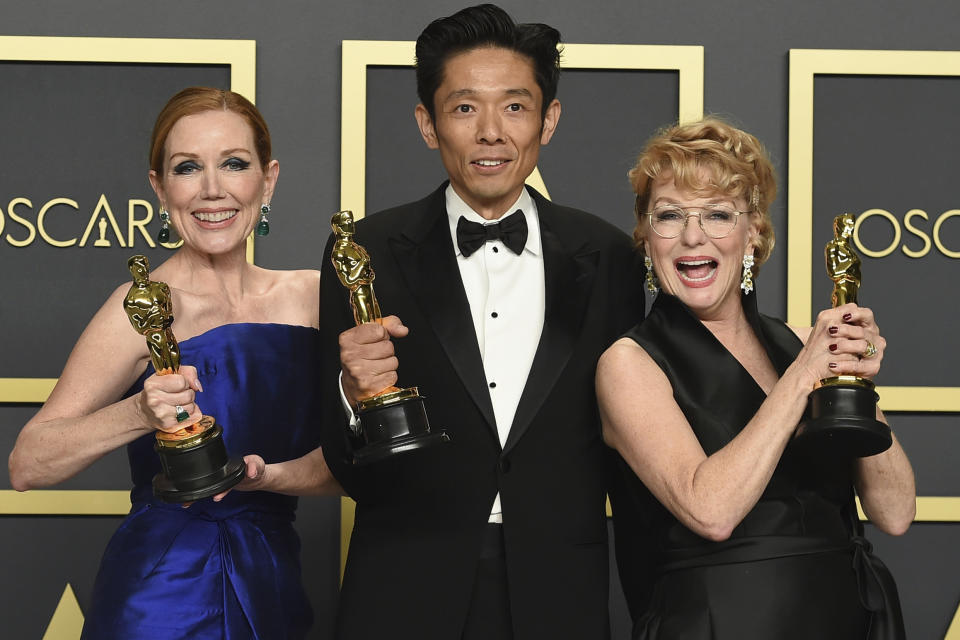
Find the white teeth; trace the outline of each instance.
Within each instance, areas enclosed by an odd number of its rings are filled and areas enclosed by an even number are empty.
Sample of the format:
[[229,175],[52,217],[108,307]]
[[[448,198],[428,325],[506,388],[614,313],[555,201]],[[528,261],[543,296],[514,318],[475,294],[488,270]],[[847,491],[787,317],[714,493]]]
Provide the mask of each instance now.
[[692,282],[700,282],[705,281],[709,279],[714,275],[715,269],[711,269],[709,274],[701,278],[694,278],[690,277],[683,272],[679,272],[680,278],[687,281]]
[[477,160],[476,163],[482,166],[497,166],[504,163],[504,161],[496,160]]
[[682,280],[693,283],[706,281],[713,277],[717,269],[716,261],[709,259],[701,259],[697,260],[677,260],[677,267],[698,267],[706,265],[713,265],[705,276],[701,277],[692,277],[685,269],[677,268],[676,271]]
[[218,222],[232,218],[238,213],[235,209],[230,211],[224,211],[208,213],[209,212],[194,212],[194,217],[201,221],[208,222]]

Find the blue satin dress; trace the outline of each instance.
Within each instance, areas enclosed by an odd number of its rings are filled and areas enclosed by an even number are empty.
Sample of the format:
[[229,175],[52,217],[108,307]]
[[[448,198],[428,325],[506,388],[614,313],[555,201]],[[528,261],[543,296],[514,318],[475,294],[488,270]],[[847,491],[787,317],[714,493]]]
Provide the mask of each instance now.
[[[134,487],[131,493],[132,510],[107,545],[96,580],[82,635],[85,640],[118,639],[164,639],[219,640],[304,638],[312,622],[312,612],[301,583],[299,538],[293,527],[297,498],[272,493],[234,491],[218,504],[208,497],[187,508],[160,502],[152,496],[151,479],[161,468],[153,448],[154,434],[148,434],[127,445]],[[229,324],[181,342],[181,363],[196,366],[204,392],[196,394],[199,407],[223,426],[225,444],[230,455],[260,454],[269,464],[299,457],[318,447],[317,330],[307,327],[273,324]],[[150,365],[128,394],[138,393],[154,368]]]

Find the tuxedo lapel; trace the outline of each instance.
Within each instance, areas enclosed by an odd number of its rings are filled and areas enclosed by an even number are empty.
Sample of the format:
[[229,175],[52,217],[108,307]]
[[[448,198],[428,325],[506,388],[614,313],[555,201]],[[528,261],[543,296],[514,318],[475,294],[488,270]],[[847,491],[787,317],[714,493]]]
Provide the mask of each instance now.
[[428,201],[424,214],[410,224],[399,237],[391,238],[390,245],[409,292],[430,324],[439,342],[472,399],[499,443],[493,410],[472,318],[456,260],[445,211],[444,191],[442,186]]
[[555,222],[558,214],[552,204],[533,192],[536,200],[541,231],[543,257],[544,261],[545,303],[544,323],[538,348],[503,451],[511,449],[528,428],[563,371],[571,355],[580,331],[596,271],[598,251],[582,249],[583,237],[566,237]]

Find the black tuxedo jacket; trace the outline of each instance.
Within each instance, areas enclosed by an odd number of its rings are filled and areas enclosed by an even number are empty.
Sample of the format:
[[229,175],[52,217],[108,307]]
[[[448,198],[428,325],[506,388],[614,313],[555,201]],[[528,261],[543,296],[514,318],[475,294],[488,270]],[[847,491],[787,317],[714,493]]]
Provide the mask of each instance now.
[[594,371],[601,351],[643,316],[642,281],[635,251],[626,235],[593,215],[553,204],[531,190],[539,212],[545,275],[545,318],[540,342],[505,446],[501,448],[478,344],[448,227],[443,186],[423,200],[369,216],[357,224],[356,241],[368,250],[376,273],[375,291],[384,315],[398,315],[411,332],[394,343],[399,360],[399,386],[417,386],[425,399],[431,427],[448,431],[452,442],[410,452],[361,468],[350,466],[345,414],[338,399],[339,333],[353,326],[348,293],[341,285],[329,259],[332,237],[325,250],[321,284],[321,336],[325,394],[322,445],[330,468],[357,505],[338,614],[337,637],[347,639],[404,638],[458,640],[467,614],[485,526],[496,492],[501,493],[511,609],[516,640],[562,639],[597,640],[608,637],[608,555],[605,510],[605,457],[594,393]]

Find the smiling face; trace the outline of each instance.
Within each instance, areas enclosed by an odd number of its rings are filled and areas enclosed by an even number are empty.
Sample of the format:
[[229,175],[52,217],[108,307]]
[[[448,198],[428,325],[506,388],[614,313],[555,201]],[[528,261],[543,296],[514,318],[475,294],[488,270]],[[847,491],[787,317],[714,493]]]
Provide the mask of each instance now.
[[[754,251],[753,241],[757,235],[756,213],[741,216],[733,230],[724,238],[711,238],[702,231],[695,215],[689,217],[685,229],[676,238],[663,238],[647,227],[643,242],[645,252],[651,259],[662,289],[680,299],[701,319],[713,319],[738,311],[740,303],[740,284],[743,255]],[[712,194],[679,189],[674,183],[672,175],[666,175],[651,188],[650,209],[667,204],[696,209],[713,205],[721,205],[737,211],[749,210],[745,199],[716,193]],[[711,184],[708,179],[701,184]]]
[[542,121],[542,93],[535,79],[533,64],[528,58],[509,50],[496,47],[483,47],[470,50],[450,58],[445,64],[443,80],[434,96],[436,118],[432,120],[425,106],[418,104],[415,114],[423,137],[429,147],[440,150],[442,161],[455,191],[472,208],[485,218],[494,219],[504,214],[520,195],[524,182],[536,166],[541,145],[547,144],[552,136],[560,115],[560,103],[555,100],[548,106]]
[[164,146],[162,175],[150,171],[150,181],[163,207],[169,211],[171,219],[187,247],[209,254],[222,254],[242,247],[258,221],[260,206],[271,200],[278,173],[278,164],[275,159],[263,167],[257,154],[252,129],[243,117],[230,111],[212,110],[181,118],[171,129]]

